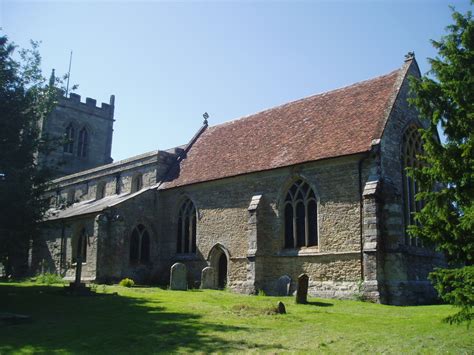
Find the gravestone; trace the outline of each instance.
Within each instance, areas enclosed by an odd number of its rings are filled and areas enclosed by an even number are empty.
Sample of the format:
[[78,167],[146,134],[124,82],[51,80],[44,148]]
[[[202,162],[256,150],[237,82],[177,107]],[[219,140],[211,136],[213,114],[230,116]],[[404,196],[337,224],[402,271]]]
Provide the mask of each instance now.
[[215,271],[213,267],[208,267],[203,268],[201,275],[201,288],[204,289],[214,289],[216,288],[215,281]]
[[288,275],[284,275],[279,278],[277,282],[277,295],[280,296],[289,296],[290,294],[291,279]]
[[186,267],[184,264],[180,263],[176,263],[171,266],[170,280],[170,289],[173,290],[187,290],[187,272]]
[[283,302],[279,301],[277,305],[277,313],[280,314],[286,314],[286,308]]
[[296,303],[300,304],[304,304],[307,303],[307,298],[308,288],[309,278],[306,274],[302,274],[298,276],[297,288],[296,297]]

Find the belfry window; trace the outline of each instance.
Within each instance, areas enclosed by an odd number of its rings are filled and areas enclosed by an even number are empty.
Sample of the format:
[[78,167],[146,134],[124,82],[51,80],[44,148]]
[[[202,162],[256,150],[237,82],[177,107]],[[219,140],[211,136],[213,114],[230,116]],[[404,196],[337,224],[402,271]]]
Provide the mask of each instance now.
[[177,249],[177,253],[196,253],[196,211],[195,207],[193,203],[190,199],[186,199],[188,200],[184,201],[179,211],[178,222]]
[[140,224],[133,229],[130,240],[130,263],[135,264],[140,263],[144,264],[150,261],[150,237],[148,232],[144,226]]
[[86,157],[88,152],[89,136],[87,129],[84,127],[79,131],[77,157]]
[[[422,201],[416,201],[415,197],[419,190],[419,186],[416,180],[407,174],[407,168],[416,168],[421,166],[420,162],[417,158],[418,155],[422,153],[422,139],[417,127],[412,125],[404,132],[402,147],[402,163],[403,193],[404,213],[405,227],[415,224],[414,215],[422,209],[423,205]],[[405,232],[405,244],[415,246],[422,246],[421,240],[417,238],[412,238]]]
[[66,128],[64,136],[65,144],[64,142],[63,151],[66,153],[73,153],[74,145],[75,131],[74,127],[71,122]]
[[317,218],[317,200],[314,192],[308,184],[301,180],[297,180],[290,188],[287,193],[284,204],[284,214],[285,244],[285,248],[293,248],[314,246],[318,245]]

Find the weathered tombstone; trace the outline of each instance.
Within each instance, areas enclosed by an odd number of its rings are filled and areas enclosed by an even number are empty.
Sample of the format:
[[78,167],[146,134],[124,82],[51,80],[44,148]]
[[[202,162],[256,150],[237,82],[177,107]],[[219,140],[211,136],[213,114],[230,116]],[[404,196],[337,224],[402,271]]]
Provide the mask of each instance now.
[[201,288],[204,289],[214,289],[216,288],[215,281],[215,271],[213,267],[208,267],[203,268],[201,275]]
[[286,314],[286,308],[283,302],[279,301],[277,305],[277,313],[280,314]]
[[279,278],[277,282],[277,295],[280,296],[289,296],[290,294],[291,279],[288,275],[284,275]]
[[180,263],[176,263],[171,266],[170,284],[170,289],[173,290],[187,290],[187,272],[186,267],[184,264]]
[[309,278],[306,274],[302,274],[298,276],[297,290],[296,295],[296,303],[301,304],[303,304],[307,303],[307,298],[308,288]]

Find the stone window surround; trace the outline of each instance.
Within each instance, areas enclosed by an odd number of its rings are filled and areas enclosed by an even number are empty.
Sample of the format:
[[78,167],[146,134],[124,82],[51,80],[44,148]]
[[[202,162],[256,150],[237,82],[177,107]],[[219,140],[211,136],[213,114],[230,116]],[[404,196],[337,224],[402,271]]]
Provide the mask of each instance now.
[[[196,254],[197,250],[197,209],[194,203],[191,199],[186,197],[181,201],[177,220],[177,239],[176,254],[182,257],[189,255],[189,258],[193,258]],[[188,222],[188,233],[186,233],[186,222]],[[188,251],[186,251],[186,243],[187,241]]]
[[86,158],[88,155],[89,141],[90,135],[89,131],[86,126],[83,126],[79,132],[78,135],[77,156],[77,157],[82,158]]
[[101,181],[97,183],[96,188],[96,200],[98,200],[103,199],[106,195],[106,183],[105,181]]
[[143,174],[141,173],[137,173],[133,175],[131,183],[130,192],[133,193],[140,191],[143,187]]
[[75,129],[74,125],[71,121],[66,127],[65,130],[64,137],[66,141],[63,146],[63,152],[67,154],[73,154],[74,152],[75,131]]
[[[146,227],[142,224],[137,224],[133,229],[130,235],[129,251],[130,251],[129,257],[129,261],[131,265],[141,265],[149,263],[150,259],[151,236]],[[136,231],[138,239],[136,254],[137,252],[136,259],[132,257],[132,239]],[[148,247],[146,250],[147,255],[146,258],[143,258],[143,239],[147,237],[148,243]]]
[[[319,229],[320,225],[319,220],[319,197],[314,186],[311,185],[307,179],[299,175],[291,178],[291,183],[287,184],[287,188],[283,190],[281,202],[281,209],[280,214],[282,222],[283,240],[283,248],[279,255],[315,255],[319,253],[320,240],[319,239]],[[296,188],[295,196],[299,191],[300,187],[305,185],[309,188],[303,201],[305,209],[305,246],[297,246],[297,235],[295,235],[295,212],[296,208],[293,208],[293,231],[294,247],[290,248],[285,246],[286,242],[286,216],[285,207],[289,204],[288,197],[290,191],[296,184],[301,185]],[[310,201],[314,201],[316,205],[316,245],[306,245],[309,243],[307,213],[308,204]],[[300,201],[299,200],[291,201],[292,205]],[[308,196],[312,194],[312,197]]]
[[412,217],[414,213],[422,209],[422,203],[419,201],[415,201],[415,196],[419,189],[415,180],[407,175],[405,168],[419,166],[420,162],[416,159],[416,155],[422,153],[422,143],[421,136],[418,131],[420,127],[415,123],[412,122],[405,128],[400,146],[401,150],[402,181],[403,193],[402,198],[403,204],[403,208],[405,239],[405,245],[416,247],[423,247],[422,241],[417,238],[414,239],[408,236],[406,231],[409,225],[414,223]]

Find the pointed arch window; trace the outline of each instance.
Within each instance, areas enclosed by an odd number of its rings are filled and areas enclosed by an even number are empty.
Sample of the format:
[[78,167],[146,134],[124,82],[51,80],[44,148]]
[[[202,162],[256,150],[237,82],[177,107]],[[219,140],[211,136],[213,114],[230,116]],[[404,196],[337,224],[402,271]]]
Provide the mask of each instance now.
[[130,264],[136,264],[140,263],[143,264],[148,263],[150,259],[150,236],[148,232],[144,226],[140,224],[133,229],[130,239]]
[[178,220],[177,253],[196,253],[196,209],[193,203],[190,199],[183,202],[179,211]]
[[[417,156],[422,153],[422,139],[417,127],[415,125],[411,125],[406,130],[403,136],[402,149],[402,163],[403,193],[404,215],[405,227],[415,224],[414,215],[422,209],[423,205],[423,201],[416,201],[416,195],[419,191],[419,186],[416,180],[407,174],[407,168],[416,168],[421,167],[421,163],[418,159]],[[415,246],[422,246],[422,242],[417,238],[412,238],[405,232],[405,244]]]
[[317,218],[317,202],[315,194],[313,190],[307,183],[300,179],[290,187],[287,193],[284,204],[284,212],[285,248],[309,247],[318,245]]
[[78,141],[78,145],[77,156],[80,157],[87,157],[88,152],[89,138],[89,134],[85,126],[79,132]]
[[74,147],[75,129],[72,123],[69,123],[69,124],[66,128],[64,136],[65,144],[64,142],[63,151],[66,153],[73,153]]

